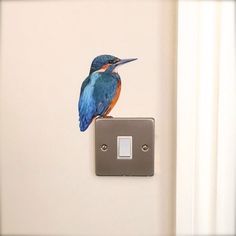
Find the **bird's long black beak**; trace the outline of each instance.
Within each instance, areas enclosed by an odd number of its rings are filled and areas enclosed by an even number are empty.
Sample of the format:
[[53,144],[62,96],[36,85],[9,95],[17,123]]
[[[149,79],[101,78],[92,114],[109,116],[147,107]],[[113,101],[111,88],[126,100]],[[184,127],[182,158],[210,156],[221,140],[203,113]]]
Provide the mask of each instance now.
[[115,66],[117,66],[133,61],[138,59],[136,58],[131,58],[129,59],[120,59],[116,64],[115,62]]

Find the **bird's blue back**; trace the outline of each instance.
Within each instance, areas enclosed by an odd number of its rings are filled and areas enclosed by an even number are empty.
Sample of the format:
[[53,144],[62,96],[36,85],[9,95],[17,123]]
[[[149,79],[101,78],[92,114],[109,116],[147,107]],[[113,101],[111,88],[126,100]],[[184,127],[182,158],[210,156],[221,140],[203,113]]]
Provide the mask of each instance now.
[[89,125],[92,121],[94,117],[104,115],[112,101],[115,96],[118,85],[120,78],[117,73],[111,73],[107,71],[101,72],[95,71],[89,75],[83,83],[81,89],[79,103],[78,105],[80,117],[80,127],[81,131],[86,130]]

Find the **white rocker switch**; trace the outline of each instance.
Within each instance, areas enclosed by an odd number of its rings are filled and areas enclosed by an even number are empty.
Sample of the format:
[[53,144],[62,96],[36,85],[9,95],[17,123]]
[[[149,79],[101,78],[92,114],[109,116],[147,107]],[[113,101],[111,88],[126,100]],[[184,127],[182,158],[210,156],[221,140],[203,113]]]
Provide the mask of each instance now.
[[126,159],[128,160],[132,159],[132,136],[117,136],[117,159],[124,159],[122,160]]

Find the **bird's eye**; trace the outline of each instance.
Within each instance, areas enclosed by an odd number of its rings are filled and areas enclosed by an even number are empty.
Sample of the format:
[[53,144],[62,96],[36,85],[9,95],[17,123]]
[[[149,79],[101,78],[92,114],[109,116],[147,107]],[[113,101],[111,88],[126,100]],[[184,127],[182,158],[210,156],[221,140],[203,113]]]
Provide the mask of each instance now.
[[114,62],[111,60],[109,60],[108,63],[111,64]]

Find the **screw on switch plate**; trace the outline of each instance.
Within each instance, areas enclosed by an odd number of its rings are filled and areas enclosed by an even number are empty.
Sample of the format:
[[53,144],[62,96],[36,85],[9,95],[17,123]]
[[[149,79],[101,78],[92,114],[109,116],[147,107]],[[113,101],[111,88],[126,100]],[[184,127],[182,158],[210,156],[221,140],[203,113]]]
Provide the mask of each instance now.
[[107,151],[108,147],[106,144],[102,144],[101,146],[101,150],[104,152],[105,151]]
[[155,122],[153,118],[97,118],[95,122],[95,157],[96,165],[95,163],[96,174],[100,176],[117,176],[121,175],[132,176],[152,176],[154,173],[154,130]]
[[143,152],[147,152],[149,149],[148,145],[147,144],[143,144],[145,145],[142,145],[142,150]]

